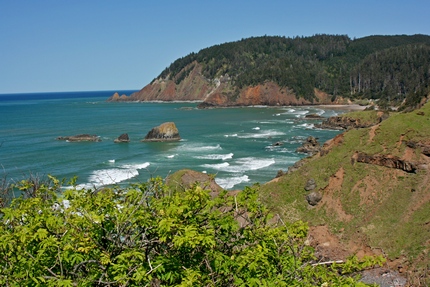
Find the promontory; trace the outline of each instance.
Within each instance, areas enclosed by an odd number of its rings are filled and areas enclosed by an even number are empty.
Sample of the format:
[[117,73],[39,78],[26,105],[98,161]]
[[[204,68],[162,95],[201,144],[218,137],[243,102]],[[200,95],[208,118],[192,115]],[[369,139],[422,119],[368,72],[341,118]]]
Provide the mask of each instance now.
[[353,101],[376,102],[380,108],[393,107],[404,109],[414,108],[426,94],[427,89],[430,85],[428,74],[430,67],[430,36],[422,35],[371,36],[353,39],[345,35],[327,35],[323,34],[309,37],[300,37],[290,38],[274,36],[253,37],[209,47],[176,60],[141,90],[128,96],[115,94],[107,100],[112,101],[200,101],[200,108],[232,106],[266,105],[271,106],[335,104],[347,104]]

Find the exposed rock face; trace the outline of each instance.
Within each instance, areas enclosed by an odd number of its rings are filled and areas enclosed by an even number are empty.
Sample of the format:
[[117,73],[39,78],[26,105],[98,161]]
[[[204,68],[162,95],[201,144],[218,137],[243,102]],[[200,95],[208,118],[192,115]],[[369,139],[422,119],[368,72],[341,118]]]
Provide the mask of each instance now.
[[406,172],[414,173],[418,169],[415,163],[403,160],[395,156],[387,155],[370,155],[362,152],[358,152],[353,155],[352,159],[352,163],[357,162],[372,164],[383,166],[391,168],[400,169]]
[[202,65],[196,62],[192,62],[180,72],[170,79],[170,75],[164,78],[158,78],[139,91],[132,94],[128,97],[124,95],[120,96],[116,93],[107,100],[110,101],[202,101],[198,108],[204,108],[234,106],[269,105],[269,106],[288,105],[333,104],[332,96],[315,89],[315,98],[312,102],[301,97],[297,97],[293,90],[286,87],[281,87],[277,84],[270,81],[254,86],[247,86],[239,89],[233,86],[231,77],[227,74],[221,76],[213,79],[208,79],[203,76],[202,71]]
[[117,138],[113,141],[116,143],[126,143],[130,142],[130,141],[129,137],[127,133],[123,133],[125,134],[122,134]]
[[166,122],[157,127],[155,127],[149,131],[145,138],[141,141],[152,142],[156,142],[173,141],[177,141],[181,139],[179,133],[179,132],[176,126],[173,122]]
[[421,143],[417,142],[410,141],[406,142],[406,145],[411,148],[415,149],[419,148],[421,149],[421,153],[427,156],[430,156],[430,145],[428,144]]
[[320,151],[321,147],[316,138],[312,136],[309,136],[303,144],[302,146],[297,148],[296,151],[296,152],[300,152],[305,153],[315,154]]
[[320,156],[324,156],[328,154],[333,148],[342,144],[344,140],[344,133],[340,133],[342,134],[339,134],[332,139],[329,140],[324,143],[320,151]]
[[191,170],[185,169],[187,170],[182,170],[175,173],[167,177],[166,181],[166,185],[173,186],[176,188],[186,189],[191,188],[194,184],[198,183],[203,189],[209,189],[213,195],[218,193],[223,190],[215,181],[213,177],[212,177],[207,174]]
[[306,117],[304,118],[309,119],[323,119],[325,118],[317,114],[309,114],[304,116]]
[[63,136],[57,137],[57,140],[63,140],[71,142],[76,142],[87,141],[98,142],[102,140],[96,135],[85,134],[81,134],[79,135],[72,136],[68,136],[62,137]]
[[114,95],[111,96],[108,101],[125,101],[129,98],[124,94],[120,96],[119,96],[118,92],[115,92]]
[[315,124],[315,127],[324,129],[347,130],[351,128],[365,128],[373,126],[380,123],[381,122],[387,118],[388,118],[388,114],[384,113],[381,112],[378,116],[378,118],[376,122],[364,122],[359,119],[347,117],[345,116],[337,116],[331,117],[325,120],[320,124]]

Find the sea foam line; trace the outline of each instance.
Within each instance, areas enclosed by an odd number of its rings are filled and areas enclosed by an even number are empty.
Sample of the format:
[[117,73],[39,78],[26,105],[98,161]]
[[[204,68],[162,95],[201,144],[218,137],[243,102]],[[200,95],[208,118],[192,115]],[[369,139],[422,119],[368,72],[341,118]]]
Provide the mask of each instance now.
[[194,158],[199,159],[216,160],[225,160],[233,158],[234,153],[231,153],[227,154],[212,154],[200,156],[194,156]]
[[243,175],[243,176],[234,177],[226,178],[215,178],[215,182],[220,186],[225,189],[229,189],[234,187],[234,186],[239,184],[243,182],[249,182],[250,180],[248,176],[247,175]]
[[227,172],[236,173],[245,172],[251,170],[256,170],[264,168],[274,164],[275,160],[272,158],[265,158],[261,159],[261,158],[248,157],[246,158],[242,158],[237,160],[233,163],[223,162],[225,163],[211,164],[205,164],[201,165],[202,167]]
[[77,188],[91,188],[95,187],[96,188],[107,185],[110,185],[125,181],[139,175],[139,171],[137,170],[143,169],[149,166],[151,164],[148,162],[140,164],[128,164],[120,166],[117,168],[105,169],[97,170],[93,171],[91,175],[88,178],[88,183],[78,185]]

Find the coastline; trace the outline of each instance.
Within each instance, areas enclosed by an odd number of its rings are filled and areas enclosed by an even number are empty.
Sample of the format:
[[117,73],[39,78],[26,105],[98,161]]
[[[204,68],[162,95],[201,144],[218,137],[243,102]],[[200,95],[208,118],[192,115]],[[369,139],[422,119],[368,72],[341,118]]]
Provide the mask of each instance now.
[[356,104],[342,104],[338,105],[317,105],[313,107],[317,107],[331,109],[339,109],[351,111],[360,111],[364,110],[369,106],[364,106]]

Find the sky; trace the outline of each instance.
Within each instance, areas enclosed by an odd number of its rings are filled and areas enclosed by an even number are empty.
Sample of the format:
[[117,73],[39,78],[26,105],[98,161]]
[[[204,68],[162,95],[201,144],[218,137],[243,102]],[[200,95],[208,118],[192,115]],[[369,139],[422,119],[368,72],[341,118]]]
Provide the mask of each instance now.
[[320,34],[340,34],[355,38],[373,35],[423,34],[430,35],[430,0],[266,0],[262,1],[248,0],[167,0],[163,1],[147,0],[72,0],[0,0],[0,94],[13,93],[116,90],[138,90],[148,84],[176,59],[214,45],[262,35],[293,37]]

